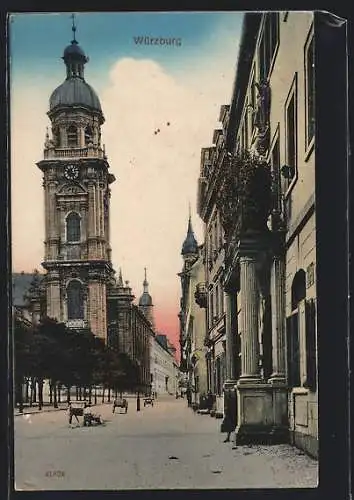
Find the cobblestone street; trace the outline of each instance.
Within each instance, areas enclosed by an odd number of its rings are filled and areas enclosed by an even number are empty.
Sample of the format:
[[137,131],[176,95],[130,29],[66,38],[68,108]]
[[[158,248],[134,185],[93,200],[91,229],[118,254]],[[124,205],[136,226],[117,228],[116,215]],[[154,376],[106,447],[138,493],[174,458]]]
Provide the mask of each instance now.
[[225,435],[220,433],[220,421],[205,415],[196,415],[187,407],[186,399],[160,398],[153,407],[141,407],[141,411],[137,413],[135,399],[130,400],[128,414],[113,413],[110,405],[100,405],[100,410],[105,421],[104,425],[95,427],[83,427],[76,424],[69,426],[66,412],[58,411],[29,415],[15,416],[15,477],[16,489],[23,490],[107,489],[120,490],[128,489],[213,488],[317,487],[318,463],[298,450],[288,445],[270,446],[234,447],[233,443],[222,443]]

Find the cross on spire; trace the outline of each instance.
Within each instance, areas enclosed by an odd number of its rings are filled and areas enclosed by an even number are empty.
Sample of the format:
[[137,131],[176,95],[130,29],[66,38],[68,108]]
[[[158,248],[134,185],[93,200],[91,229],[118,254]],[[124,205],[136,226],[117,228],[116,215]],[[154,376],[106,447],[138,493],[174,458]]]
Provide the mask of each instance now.
[[77,27],[76,29],[75,19],[75,15],[74,12],[71,16],[72,20],[72,25],[73,37],[73,41],[76,41],[76,31]]

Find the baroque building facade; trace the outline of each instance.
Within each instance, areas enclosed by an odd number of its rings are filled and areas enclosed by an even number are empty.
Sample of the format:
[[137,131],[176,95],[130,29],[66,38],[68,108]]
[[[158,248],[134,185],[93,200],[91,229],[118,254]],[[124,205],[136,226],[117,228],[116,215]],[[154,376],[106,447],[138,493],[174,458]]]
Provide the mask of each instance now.
[[[198,199],[198,211],[205,224],[205,239],[208,258],[213,258],[212,218],[219,216],[224,233],[220,275],[224,295],[226,372],[224,386],[224,399],[235,406],[237,443],[291,441],[314,456],[318,455],[317,329],[315,178],[315,61],[313,12],[268,12],[245,14],[231,103],[229,107],[222,107],[220,118],[222,129],[214,134],[214,146],[203,150]],[[217,253],[206,276],[208,290],[214,288],[218,270]],[[215,302],[208,299],[209,326],[215,310]],[[213,329],[209,327],[207,341],[211,348],[215,346]]]

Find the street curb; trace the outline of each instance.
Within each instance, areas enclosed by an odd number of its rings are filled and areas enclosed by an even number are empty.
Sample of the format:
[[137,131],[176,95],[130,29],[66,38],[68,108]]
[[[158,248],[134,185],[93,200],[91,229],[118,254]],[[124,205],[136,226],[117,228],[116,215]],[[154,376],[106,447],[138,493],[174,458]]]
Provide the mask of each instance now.
[[60,411],[64,411],[68,409],[66,408],[60,408],[54,409],[56,408],[52,408],[50,409],[45,409],[33,411],[24,411],[21,413],[14,413],[15,418],[17,416],[19,416],[28,415],[44,413],[55,412]]

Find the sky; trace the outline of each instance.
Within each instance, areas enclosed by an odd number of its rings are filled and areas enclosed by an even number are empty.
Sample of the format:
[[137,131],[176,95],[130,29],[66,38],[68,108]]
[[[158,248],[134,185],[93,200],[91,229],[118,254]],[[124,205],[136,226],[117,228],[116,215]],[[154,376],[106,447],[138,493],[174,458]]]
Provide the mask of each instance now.
[[[145,268],[154,305],[155,322],[158,331],[166,334],[178,348],[180,284],[177,274],[182,268],[181,246],[186,235],[190,205],[193,226],[198,243],[203,243],[203,224],[196,212],[197,181],[199,176],[201,148],[211,146],[214,128],[219,128],[218,118],[221,105],[230,103],[243,17],[241,12],[155,13],[112,13],[76,13],[76,38],[90,60],[85,67],[85,79],[98,94],[106,121],[102,128],[102,136],[111,170],[117,181],[111,185],[111,241],[113,266],[117,272],[122,269],[123,279],[129,281],[137,300],[141,295]],[[44,202],[41,172],[35,164],[42,159],[46,127],[51,125],[47,115],[50,94],[65,80],[65,66],[61,58],[65,47],[72,41],[71,13],[45,14],[13,14],[10,20],[10,109],[12,216],[12,266],[14,272],[40,270],[44,252]],[[137,43],[139,36],[179,40],[168,45]]]

